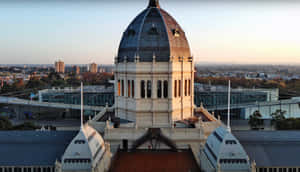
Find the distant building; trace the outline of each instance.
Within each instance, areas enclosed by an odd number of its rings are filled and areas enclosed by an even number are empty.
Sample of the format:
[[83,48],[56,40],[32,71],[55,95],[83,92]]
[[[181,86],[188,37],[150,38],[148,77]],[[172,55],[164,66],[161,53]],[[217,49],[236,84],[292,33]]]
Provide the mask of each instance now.
[[63,61],[59,60],[60,61],[56,61],[55,64],[55,72],[60,73],[65,73],[65,65]]
[[[47,89],[39,91],[39,101],[44,102],[64,103],[67,104],[80,104],[80,89],[78,88],[74,88],[56,89],[52,88],[54,89]],[[114,103],[114,96],[113,87],[106,87],[102,85],[98,86],[84,86],[84,103],[85,105],[96,106],[105,106],[107,102],[107,104],[111,107]]]
[[77,74],[77,75],[80,74],[80,67],[75,65],[73,66],[72,67],[72,73]]
[[89,66],[87,65],[83,65],[85,66],[80,66],[80,73],[84,73],[89,71]]
[[98,69],[99,73],[103,73],[106,72],[105,68],[101,67],[99,67],[99,71]]
[[93,73],[97,73],[98,70],[97,65],[96,63],[91,63],[89,68],[89,72]]

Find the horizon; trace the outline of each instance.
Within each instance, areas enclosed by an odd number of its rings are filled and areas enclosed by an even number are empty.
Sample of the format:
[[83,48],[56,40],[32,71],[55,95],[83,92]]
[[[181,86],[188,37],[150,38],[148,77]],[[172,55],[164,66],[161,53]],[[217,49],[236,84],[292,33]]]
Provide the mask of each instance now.
[[[3,30],[0,34],[0,58],[3,64],[51,64],[60,59],[67,64],[88,64],[93,62],[109,65],[113,64],[121,38],[123,32],[129,24],[148,4],[148,0],[123,2],[119,1],[97,1],[93,0],[87,1],[80,0],[66,1],[45,1],[33,0],[25,2],[17,0],[2,0],[0,8],[0,19],[4,19],[0,26]],[[260,64],[265,65],[300,65],[300,33],[300,23],[296,21],[300,18],[300,3],[295,1],[279,2],[281,1],[263,2],[246,0],[242,1],[234,0],[225,2],[221,1],[183,1],[160,0],[161,7],[174,17],[186,33],[189,44],[196,63],[250,65]]]

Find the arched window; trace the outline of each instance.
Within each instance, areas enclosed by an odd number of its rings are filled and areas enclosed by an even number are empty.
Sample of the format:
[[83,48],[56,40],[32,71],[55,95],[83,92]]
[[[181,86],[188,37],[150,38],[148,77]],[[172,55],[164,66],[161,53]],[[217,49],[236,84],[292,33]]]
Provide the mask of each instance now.
[[121,80],[121,88],[122,96],[124,96],[124,80]]
[[163,92],[164,98],[168,98],[168,82],[166,79],[163,83]]
[[132,80],[132,88],[131,86],[132,90],[132,97],[133,99],[135,95],[133,94],[135,94],[134,89],[134,80]]
[[185,80],[184,86],[185,84],[184,89],[184,95],[187,96],[187,80]]
[[174,85],[174,97],[177,97],[177,80],[175,80]]
[[141,89],[140,87],[141,93],[141,98],[145,98],[145,82],[143,79],[141,82]]
[[131,84],[130,80],[128,80],[127,85],[127,96],[130,97],[131,97]]
[[157,97],[160,98],[162,97],[162,84],[161,80],[158,80],[157,83]]
[[181,97],[181,80],[178,80],[178,96]]
[[120,86],[121,88],[120,80],[118,80],[118,96],[122,95],[121,94],[121,89]]
[[188,94],[190,97],[191,93],[191,80],[189,80],[188,83]]
[[148,80],[147,83],[147,98],[151,98],[152,92],[152,85],[150,80]]

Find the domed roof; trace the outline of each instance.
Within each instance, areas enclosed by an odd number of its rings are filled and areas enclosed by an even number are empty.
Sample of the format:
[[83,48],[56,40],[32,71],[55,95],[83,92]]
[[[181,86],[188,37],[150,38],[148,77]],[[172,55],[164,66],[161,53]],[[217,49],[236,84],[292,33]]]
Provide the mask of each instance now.
[[189,45],[184,32],[182,29],[172,16],[170,16],[167,12],[160,8],[158,0],[150,0],[148,7],[139,14],[130,24],[124,33],[120,44],[117,59],[119,63],[125,60],[125,58],[130,62],[134,61],[136,57],[139,57],[139,60],[143,62],[151,62],[154,55],[157,61],[169,61],[170,57],[182,57],[186,58],[191,57]]
[[249,157],[239,142],[227,129],[223,127],[219,127],[208,137],[204,148],[204,152],[211,163],[211,165],[215,167],[215,168],[219,168],[223,171],[249,171],[250,167]]
[[104,154],[105,152],[105,147],[103,139],[99,133],[94,129],[87,124],[85,124],[80,130],[76,137],[74,137],[74,138],[67,148],[62,158],[62,169],[65,170],[89,170],[96,166],[99,161]]

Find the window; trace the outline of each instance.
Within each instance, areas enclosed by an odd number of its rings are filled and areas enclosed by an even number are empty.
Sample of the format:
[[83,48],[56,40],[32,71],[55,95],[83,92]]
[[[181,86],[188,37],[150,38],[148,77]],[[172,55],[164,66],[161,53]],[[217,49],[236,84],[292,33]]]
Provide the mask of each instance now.
[[140,88],[141,92],[141,98],[145,98],[145,82],[143,79],[141,82],[141,90]]
[[90,163],[91,161],[91,159],[64,159],[64,163]]
[[179,87],[178,92],[178,96],[181,97],[181,80],[178,80],[178,89]]
[[[209,145],[206,143],[205,146],[206,148],[215,160],[217,160],[217,157],[211,149]],[[222,159],[219,161],[222,162]]]
[[121,91],[122,89],[121,93],[122,91],[122,96],[124,96],[124,80],[121,80]]
[[163,84],[163,90],[164,98],[168,98],[168,81],[165,80]]
[[134,89],[134,80],[132,80],[132,86],[131,84],[132,91],[131,95],[132,93],[132,97],[133,99],[135,95],[133,94],[135,94]]
[[162,97],[162,90],[161,87],[162,89],[162,84],[161,80],[158,80],[157,83],[157,97],[160,98]]
[[221,136],[219,136],[219,134],[215,131],[213,134],[221,143],[223,140]]
[[151,98],[152,92],[152,85],[150,80],[148,80],[147,83],[147,98]]
[[[231,163],[242,164],[242,163],[246,164],[247,162],[247,160],[245,159],[220,159],[220,161],[218,162],[223,163]],[[259,170],[260,172],[264,172],[262,171],[265,169],[261,168]]]
[[172,29],[172,32],[175,37],[179,37],[180,35],[180,31],[177,29]]
[[191,94],[191,80],[188,80],[188,96],[192,95]]
[[78,144],[84,144],[85,142],[85,140],[75,140],[75,142],[73,143]]
[[118,96],[122,95],[121,94],[121,89],[120,86],[121,88],[120,80],[118,80]]
[[187,80],[185,80],[184,87],[184,95],[187,96]]
[[175,80],[174,85],[174,97],[177,97],[177,80]]
[[131,94],[131,85],[130,80],[128,80],[127,85],[127,96],[130,97],[131,96],[130,92]]
[[225,144],[236,144],[238,143],[234,140],[227,140],[226,139]]
[[152,26],[148,32],[149,35],[159,35],[159,33],[157,29],[157,28]]
[[127,32],[127,36],[134,36],[136,34],[135,30],[131,29],[130,28]]

